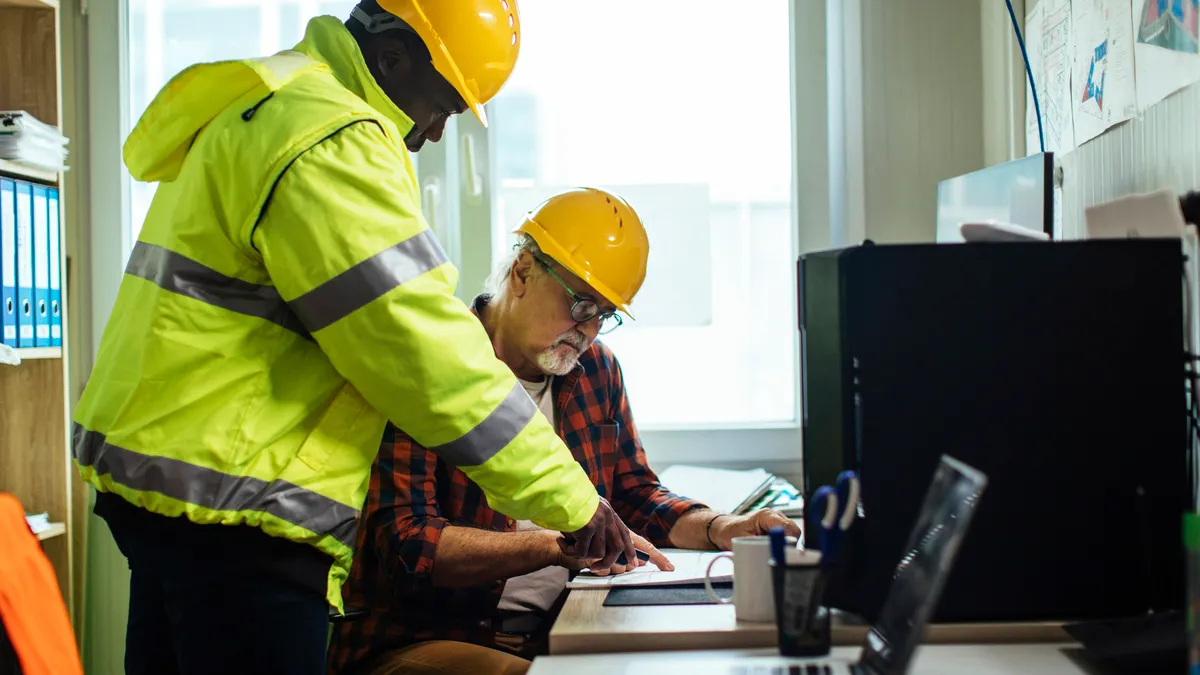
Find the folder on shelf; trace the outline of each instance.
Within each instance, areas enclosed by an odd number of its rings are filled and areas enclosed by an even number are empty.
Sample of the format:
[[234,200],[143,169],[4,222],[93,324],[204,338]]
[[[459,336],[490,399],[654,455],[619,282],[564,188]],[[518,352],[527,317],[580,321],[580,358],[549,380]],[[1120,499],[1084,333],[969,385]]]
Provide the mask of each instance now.
[[48,188],[41,185],[34,185],[32,189],[33,201],[34,307],[34,347],[50,347],[49,278]]
[[61,263],[62,259],[61,240],[61,224],[59,206],[59,190],[55,188],[48,188],[49,265],[50,346],[58,347],[62,345],[62,282]]
[[17,320],[16,263],[17,259],[16,226],[15,184],[13,180],[0,177],[0,344],[15,348],[17,344]]
[[35,346],[34,326],[33,213],[32,185],[22,181],[15,181],[16,206],[17,274],[17,310],[18,348],[30,348]]

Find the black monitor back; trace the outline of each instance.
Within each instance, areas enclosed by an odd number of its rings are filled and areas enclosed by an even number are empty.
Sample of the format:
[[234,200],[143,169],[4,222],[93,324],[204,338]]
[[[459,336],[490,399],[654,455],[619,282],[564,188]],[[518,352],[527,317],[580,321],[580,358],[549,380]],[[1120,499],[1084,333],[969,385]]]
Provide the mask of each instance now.
[[943,453],[954,456],[988,474],[991,484],[934,617],[938,621],[1072,620],[1130,615],[1183,605],[1185,575],[1180,522],[1191,496],[1186,468],[1182,255],[1178,240],[867,246],[808,254],[798,262],[804,403],[804,486],[807,495],[848,467],[861,473],[863,514],[847,543],[847,564],[827,593],[831,605],[874,619],[918,510],[924,486]]

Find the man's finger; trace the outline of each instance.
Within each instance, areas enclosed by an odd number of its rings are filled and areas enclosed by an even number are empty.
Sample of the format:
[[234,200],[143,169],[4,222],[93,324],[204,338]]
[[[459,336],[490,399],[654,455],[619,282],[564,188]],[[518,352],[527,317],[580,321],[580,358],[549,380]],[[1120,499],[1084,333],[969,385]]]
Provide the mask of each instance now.
[[560,538],[558,542],[563,555],[560,561],[561,566],[571,571],[578,572],[588,567],[587,561],[581,560],[571,555],[567,552],[565,542]]
[[603,567],[610,567],[615,561],[615,553],[613,558],[609,559],[608,555],[611,544],[608,530],[612,527],[612,522],[617,518],[611,506],[607,500],[600,498],[595,518],[594,536],[587,552],[588,557],[598,562],[604,562]]
[[628,538],[628,533],[623,523],[615,516],[609,520],[603,533],[605,543],[602,564],[609,567],[615,564],[617,559],[624,550],[627,561],[636,558],[636,553],[632,548],[632,543],[628,547],[624,545]]
[[612,544],[618,553],[618,556],[623,552],[627,561],[637,561],[637,550],[633,543],[632,534],[619,518],[614,523],[615,534],[617,538]]
[[[610,527],[608,517],[602,522],[598,528],[595,536],[591,539],[590,544],[586,552],[586,557],[597,562],[597,566],[605,558],[607,551],[608,528]],[[604,567],[610,567],[616,558],[603,564]]]
[[622,550],[620,544],[611,527],[608,531],[604,533],[605,548],[602,552],[602,559],[596,564],[606,567],[613,567]]
[[783,520],[782,524],[786,535],[799,538],[803,535],[800,526],[794,521],[788,518],[781,516]]
[[568,554],[573,557],[585,559],[589,557],[588,553],[596,537],[596,531],[592,528],[586,528],[572,535],[574,543],[568,546]]
[[637,561],[637,552],[632,538],[634,536],[624,524],[618,518],[616,523],[621,539],[621,544],[625,552],[627,561]]
[[670,561],[663,553],[653,546],[649,546],[646,552],[650,554],[649,562],[654,563],[660,570],[667,571],[672,571],[675,569],[673,564]]
[[634,534],[632,538],[637,549],[648,554],[649,558],[648,562],[653,563],[661,570],[666,571],[674,571],[674,566],[667,557],[646,539],[638,535]]

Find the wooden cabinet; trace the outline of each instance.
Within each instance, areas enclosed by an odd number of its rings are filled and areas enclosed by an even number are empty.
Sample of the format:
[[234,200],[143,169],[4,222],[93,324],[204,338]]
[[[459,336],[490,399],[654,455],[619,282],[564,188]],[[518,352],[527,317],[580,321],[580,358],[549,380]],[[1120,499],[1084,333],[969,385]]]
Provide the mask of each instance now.
[[[0,365],[0,490],[16,495],[28,513],[48,513],[55,526],[41,535],[45,552],[53,564],[69,611],[78,627],[77,610],[81,608],[87,493],[71,462],[70,438],[67,306],[70,302],[65,246],[61,247],[59,268],[63,273],[63,347],[18,350],[23,362],[18,366]],[[25,110],[46,124],[62,125],[60,20],[57,0],[0,0],[0,110]],[[37,170],[0,159],[0,175],[59,188],[61,196],[59,215],[59,242],[66,242],[62,214],[77,207],[66,199],[63,174]]]

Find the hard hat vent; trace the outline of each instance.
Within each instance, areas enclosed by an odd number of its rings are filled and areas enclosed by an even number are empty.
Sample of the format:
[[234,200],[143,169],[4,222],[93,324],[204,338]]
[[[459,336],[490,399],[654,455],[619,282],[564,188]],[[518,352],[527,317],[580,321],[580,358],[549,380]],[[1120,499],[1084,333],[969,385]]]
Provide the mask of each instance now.
[[606,196],[605,199],[607,203],[613,206],[614,215],[618,215],[618,222],[619,228],[623,228],[623,219],[619,215],[617,206],[612,204],[611,198]]
[[[508,0],[501,0],[501,6],[503,11],[508,13],[508,24],[511,29],[515,24],[515,18],[512,14]],[[511,45],[515,46],[517,42],[517,34],[514,28],[511,37]]]

